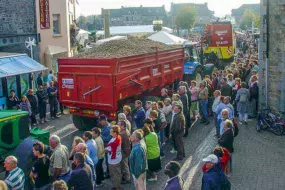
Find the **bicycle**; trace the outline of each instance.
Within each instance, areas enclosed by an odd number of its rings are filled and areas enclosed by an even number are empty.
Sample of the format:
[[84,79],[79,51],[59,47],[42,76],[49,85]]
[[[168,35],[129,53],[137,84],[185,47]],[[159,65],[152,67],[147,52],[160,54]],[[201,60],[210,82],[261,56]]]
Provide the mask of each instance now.
[[281,118],[282,114],[278,117],[271,113],[266,114],[268,115],[259,114],[258,118],[258,122],[256,128],[256,129],[259,133],[261,130],[265,130],[272,131],[275,135],[279,136],[283,134],[284,130],[283,123],[282,125]]

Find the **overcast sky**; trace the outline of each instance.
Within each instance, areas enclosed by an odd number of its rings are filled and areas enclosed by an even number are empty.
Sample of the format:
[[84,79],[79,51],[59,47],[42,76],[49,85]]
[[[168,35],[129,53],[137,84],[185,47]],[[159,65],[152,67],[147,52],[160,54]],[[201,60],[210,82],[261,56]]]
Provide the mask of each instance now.
[[80,16],[81,14],[87,16],[85,15],[101,14],[101,8],[105,8],[110,9],[115,8],[119,8],[122,6],[160,6],[165,5],[166,10],[170,12],[170,6],[171,2],[176,3],[203,3],[208,2],[208,5],[209,9],[215,11],[215,16],[224,16],[225,14],[229,14],[231,13],[231,9],[236,8],[237,8],[243,4],[261,3],[260,2],[260,0],[78,0],[79,4],[79,6],[77,10],[77,16]]

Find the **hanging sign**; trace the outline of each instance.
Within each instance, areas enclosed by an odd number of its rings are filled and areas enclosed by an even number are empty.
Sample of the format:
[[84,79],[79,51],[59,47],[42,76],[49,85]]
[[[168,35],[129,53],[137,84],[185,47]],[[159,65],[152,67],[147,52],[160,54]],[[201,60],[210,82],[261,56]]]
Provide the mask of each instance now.
[[40,16],[40,25],[41,29],[49,29],[50,27],[50,17],[49,4],[49,0],[39,0]]

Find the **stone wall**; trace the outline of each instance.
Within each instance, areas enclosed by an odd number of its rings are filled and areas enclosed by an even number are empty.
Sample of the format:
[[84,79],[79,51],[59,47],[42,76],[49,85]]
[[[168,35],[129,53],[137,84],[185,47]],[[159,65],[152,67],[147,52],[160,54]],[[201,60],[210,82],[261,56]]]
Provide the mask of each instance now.
[[[269,63],[268,78],[269,76],[268,86],[269,90],[268,99],[269,108],[276,112],[285,112],[285,2],[282,0],[269,0],[269,50]],[[260,89],[261,101],[261,107],[265,99],[265,77],[266,73],[265,64],[265,60],[262,55],[266,52],[266,36],[267,38],[266,29],[266,22],[261,22],[261,35],[260,44],[261,50],[264,49],[264,51],[260,51],[260,66],[261,66],[259,79],[261,87]],[[266,0],[261,0],[261,8],[266,7]],[[266,19],[266,14],[265,16],[260,20]]]

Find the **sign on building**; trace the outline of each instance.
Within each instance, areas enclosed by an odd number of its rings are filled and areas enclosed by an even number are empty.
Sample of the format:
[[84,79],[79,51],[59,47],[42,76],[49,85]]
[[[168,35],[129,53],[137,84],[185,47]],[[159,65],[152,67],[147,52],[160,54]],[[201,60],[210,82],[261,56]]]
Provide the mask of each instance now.
[[41,29],[49,29],[50,27],[50,17],[49,4],[49,0],[39,0],[40,12],[40,25]]

